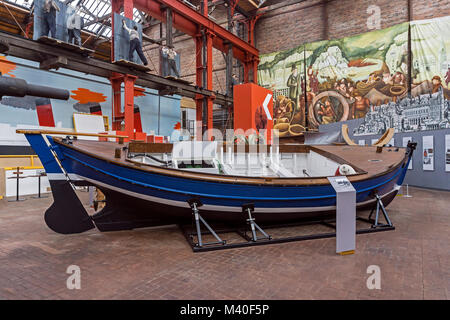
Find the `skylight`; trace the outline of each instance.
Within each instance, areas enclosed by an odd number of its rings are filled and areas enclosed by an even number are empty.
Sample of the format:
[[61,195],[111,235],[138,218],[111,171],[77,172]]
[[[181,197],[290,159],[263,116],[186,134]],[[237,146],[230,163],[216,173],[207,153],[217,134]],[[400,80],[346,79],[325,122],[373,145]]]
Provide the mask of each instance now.
[[[83,17],[85,26],[84,30],[91,32],[106,38],[111,38],[111,26],[110,28],[111,20],[110,16],[111,10],[111,4],[110,0],[62,0],[61,2],[75,6],[78,4],[81,8],[79,13]],[[4,2],[12,3],[28,10],[32,7],[33,0],[8,0]],[[133,20],[142,24],[146,16],[145,14],[134,8],[133,13]]]

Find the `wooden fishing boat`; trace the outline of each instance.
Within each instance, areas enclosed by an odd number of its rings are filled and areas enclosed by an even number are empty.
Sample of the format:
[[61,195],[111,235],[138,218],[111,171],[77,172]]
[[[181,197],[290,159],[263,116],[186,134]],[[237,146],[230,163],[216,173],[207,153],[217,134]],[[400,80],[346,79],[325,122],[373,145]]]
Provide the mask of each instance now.
[[[135,142],[124,143],[107,141],[82,140],[74,136],[56,137],[55,133],[36,130],[17,130],[23,133],[43,163],[52,188],[54,202],[45,214],[45,221],[52,230],[61,233],[79,233],[95,227],[102,231],[121,230],[170,223],[179,223],[190,221],[192,217],[192,202],[201,207],[201,214],[208,221],[235,221],[245,219],[242,213],[243,207],[249,204],[254,208],[253,216],[260,222],[292,221],[312,216],[328,214],[335,211],[336,194],[326,177],[336,175],[342,165],[350,166],[354,172],[346,176],[357,191],[357,208],[365,208],[374,206],[377,194],[386,206],[393,200],[405,176],[415,145],[411,142],[407,148],[333,145],[305,145],[297,144],[271,145],[230,145],[214,142],[200,142],[188,141],[171,144],[158,144]],[[105,208],[90,217],[73,190],[72,185],[94,185],[106,195]]]

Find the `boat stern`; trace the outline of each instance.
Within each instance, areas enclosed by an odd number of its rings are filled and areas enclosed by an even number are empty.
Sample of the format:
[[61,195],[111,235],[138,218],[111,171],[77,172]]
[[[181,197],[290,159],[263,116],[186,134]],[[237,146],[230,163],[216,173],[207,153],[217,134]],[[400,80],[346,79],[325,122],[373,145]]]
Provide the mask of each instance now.
[[46,172],[51,187],[54,203],[45,211],[44,219],[48,227],[56,232],[64,234],[80,233],[91,229],[95,227],[92,220],[76,194],[72,185],[69,180],[65,171],[61,166],[54,148],[50,142],[51,138],[44,135],[37,131],[29,130],[17,130],[17,133],[23,133],[33,149],[38,156]]

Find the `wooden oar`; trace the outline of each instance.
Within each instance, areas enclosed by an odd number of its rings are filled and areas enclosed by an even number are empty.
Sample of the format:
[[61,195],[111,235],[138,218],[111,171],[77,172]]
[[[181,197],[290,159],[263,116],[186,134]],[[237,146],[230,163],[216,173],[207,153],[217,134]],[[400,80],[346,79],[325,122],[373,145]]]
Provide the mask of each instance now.
[[128,136],[118,135],[105,134],[87,133],[68,131],[49,130],[37,129],[18,129],[17,128],[16,133],[27,134],[41,134],[58,135],[79,136],[90,136],[99,137],[118,138],[128,138]]

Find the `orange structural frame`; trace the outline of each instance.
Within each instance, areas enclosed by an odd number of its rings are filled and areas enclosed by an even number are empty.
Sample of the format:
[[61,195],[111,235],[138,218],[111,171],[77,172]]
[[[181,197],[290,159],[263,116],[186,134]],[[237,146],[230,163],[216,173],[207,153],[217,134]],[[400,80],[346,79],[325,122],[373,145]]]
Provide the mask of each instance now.
[[253,130],[262,134],[263,132],[267,143],[272,143],[273,115],[273,92],[270,90],[257,85],[253,83],[247,83],[245,84],[235,85],[233,89],[234,99],[234,127],[236,131],[240,129],[247,135]]
[[[119,13],[123,7],[125,17],[133,19],[133,8],[138,9],[163,22],[167,20],[167,9],[171,10],[173,27],[191,36],[195,40],[196,56],[196,85],[213,92],[213,57],[212,50],[215,48],[227,54],[230,44],[232,47],[232,53],[235,58],[241,61],[244,67],[244,82],[250,82],[249,73],[253,73],[253,82],[257,83],[257,68],[259,61],[259,52],[253,45],[253,36],[246,42],[208,18],[208,0],[203,1],[204,8],[202,12],[196,11],[179,0],[112,0],[112,13]],[[113,127],[119,127],[123,118],[125,123],[125,131],[130,137],[134,137],[134,119],[130,117],[132,113],[127,106],[133,105],[133,95],[127,92],[136,79],[132,81],[130,75],[122,75],[123,80],[111,80],[114,94],[113,111],[113,119],[117,119]],[[205,96],[197,94],[196,99],[197,140],[202,140],[204,130],[213,128],[213,111],[214,95]],[[125,111],[123,116],[120,111],[120,101],[117,96],[122,81],[125,85]],[[114,61],[114,40],[112,40],[112,49],[111,56]],[[251,31],[252,33],[256,18],[251,23]],[[111,25],[114,29],[114,20]]]

